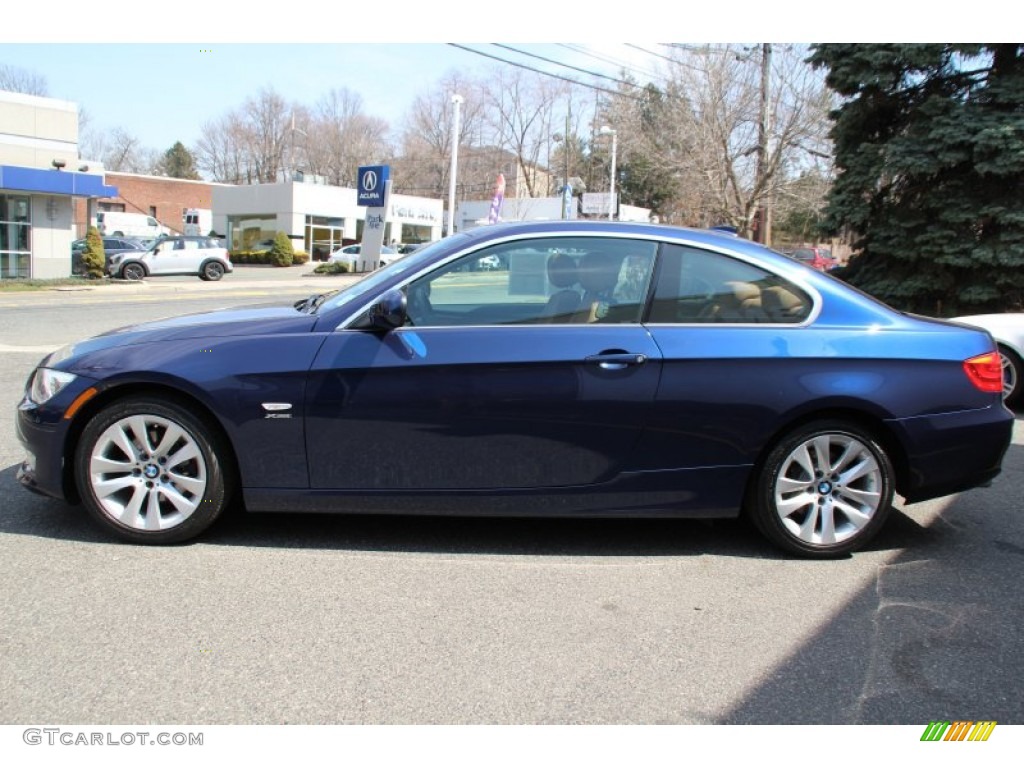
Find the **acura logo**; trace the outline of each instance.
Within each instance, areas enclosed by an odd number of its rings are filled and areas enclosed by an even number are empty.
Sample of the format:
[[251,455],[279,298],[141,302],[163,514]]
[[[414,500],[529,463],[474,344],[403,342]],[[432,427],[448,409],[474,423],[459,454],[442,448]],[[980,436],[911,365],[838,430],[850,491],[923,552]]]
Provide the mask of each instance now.
[[377,173],[371,170],[364,173],[361,182],[362,189],[366,192],[371,192],[376,189],[378,181]]

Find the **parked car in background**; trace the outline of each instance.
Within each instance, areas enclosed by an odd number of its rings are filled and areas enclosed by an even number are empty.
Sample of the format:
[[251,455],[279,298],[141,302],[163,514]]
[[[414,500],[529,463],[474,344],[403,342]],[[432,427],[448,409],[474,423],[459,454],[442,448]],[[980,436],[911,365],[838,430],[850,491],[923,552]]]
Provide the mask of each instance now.
[[[114,254],[131,251],[139,251],[144,250],[148,247],[146,241],[136,238],[102,237],[105,259]],[[72,242],[72,275],[80,275],[86,273],[81,258],[86,246],[86,238]]]
[[118,253],[107,259],[107,271],[110,276],[130,280],[140,280],[150,276],[173,275],[195,275],[205,281],[219,280],[224,274],[234,271],[228,251],[216,239],[198,236],[177,236],[160,238],[148,250]]
[[[1002,369],[991,335],[970,326],[902,314],[843,284],[752,242],[704,231],[620,222],[549,221],[489,226],[453,235],[379,269],[348,287],[299,302],[216,311],[140,324],[67,346],[45,358],[33,372],[16,413],[16,429],[27,455],[17,478],[31,490],[80,502],[107,532],[136,543],[167,544],[201,535],[236,497],[251,511],[692,518],[748,516],[768,540],[790,552],[813,557],[841,556],[866,545],[886,522],[896,492],[911,503],[984,485],[999,473],[1015,421],[1002,402]],[[493,256],[509,269],[481,274],[474,265]]]
[[[340,263],[346,265],[350,271],[355,271],[361,251],[361,244],[353,244],[336,250],[328,256],[328,263]],[[401,256],[394,248],[386,246],[382,246],[380,262],[381,266],[385,266]]]
[[1001,358],[1003,374],[1003,397],[1008,406],[1020,406],[1024,400],[1024,313],[1002,313],[955,317],[951,320],[982,328],[989,332],[997,344]]
[[820,271],[829,271],[838,266],[838,262],[833,258],[831,252],[827,249],[814,247],[812,248],[797,248],[787,255],[812,267]]

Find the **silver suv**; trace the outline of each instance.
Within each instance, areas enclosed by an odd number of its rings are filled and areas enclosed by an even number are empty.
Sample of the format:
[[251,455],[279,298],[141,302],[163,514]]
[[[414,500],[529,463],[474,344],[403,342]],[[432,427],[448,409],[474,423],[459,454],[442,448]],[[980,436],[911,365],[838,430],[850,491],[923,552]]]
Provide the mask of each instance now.
[[140,280],[149,276],[176,275],[196,275],[201,279],[207,281],[219,280],[225,273],[232,272],[233,268],[228,251],[212,238],[200,236],[172,236],[158,239],[148,250],[121,253],[112,255],[107,259],[107,271],[110,276],[130,280]]

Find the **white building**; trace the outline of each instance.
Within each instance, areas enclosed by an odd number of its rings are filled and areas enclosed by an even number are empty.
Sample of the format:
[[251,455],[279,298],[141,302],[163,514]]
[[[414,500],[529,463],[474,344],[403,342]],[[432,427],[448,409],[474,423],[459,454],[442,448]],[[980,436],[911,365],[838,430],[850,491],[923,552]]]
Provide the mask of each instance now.
[[[562,218],[562,197],[532,198],[511,198],[505,197],[501,209],[500,220],[505,222],[524,221],[558,220]],[[457,231],[467,231],[487,224],[491,204],[491,200],[461,201],[456,208],[455,226]],[[617,221],[649,222],[651,210],[634,206],[620,205],[616,217]],[[576,199],[570,209],[570,219],[584,218],[577,213]],[[585,218],[607,218],[605,214],[589,216]]]
[[117,190],[104,184],[103,169],[94,163],[81,161],[78,152],[78,108],[73,102],[0,91],[0,278],[53,278],[69,276],[71,268],[71,244],[75,236],[73,206],[74,198],[84,198],[91,202],[100,197],[117,196]]
[[[367,208],[357,205],[357,190],[304,182],[287,182],[231,187],[213,187],[212,192],[213,226],[219,232],[226,232],[230,250],[247,250],[272,239],[281,230],[315,259],[323,258],[338,247],[361,239]],[[443,221],[443,201],[392,193],[384,236],[385,244],[395,243],[410,244],[440,239]]]

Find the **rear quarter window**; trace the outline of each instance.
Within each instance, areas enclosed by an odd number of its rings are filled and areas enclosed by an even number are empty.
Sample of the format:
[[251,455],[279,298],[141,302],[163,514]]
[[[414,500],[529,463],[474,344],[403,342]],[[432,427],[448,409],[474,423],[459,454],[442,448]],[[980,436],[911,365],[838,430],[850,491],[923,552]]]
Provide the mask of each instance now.
[[742,324],[756,323],[797,324],[809,318],[814,303],[807,293],[789,281],[756,265],[720,254],[686,246],[666,245],[662,251],[662,260],[649,322],[699,324],[723,323]]

